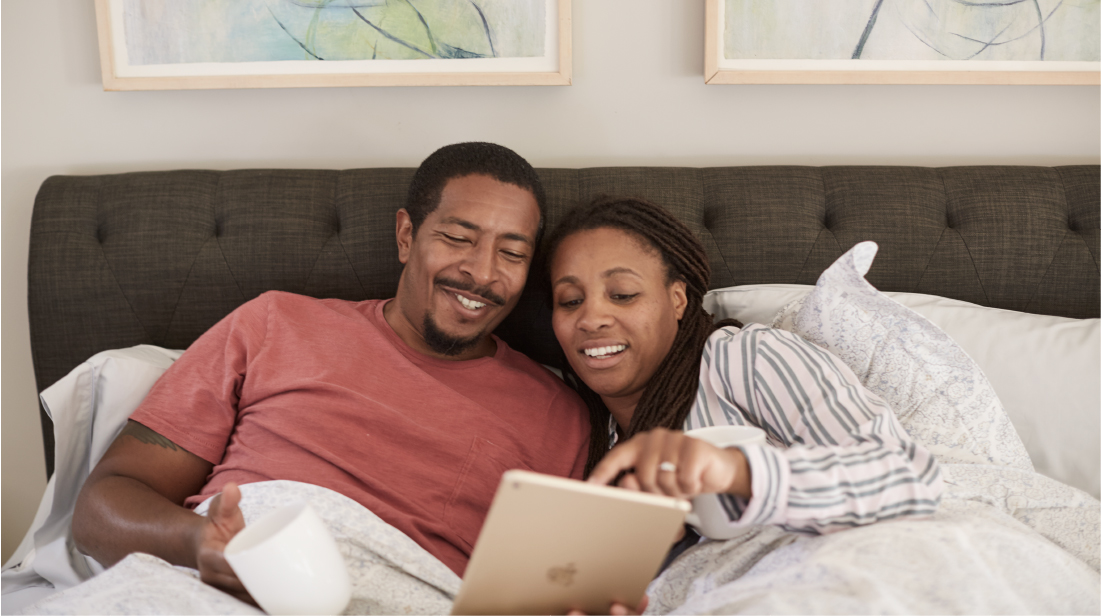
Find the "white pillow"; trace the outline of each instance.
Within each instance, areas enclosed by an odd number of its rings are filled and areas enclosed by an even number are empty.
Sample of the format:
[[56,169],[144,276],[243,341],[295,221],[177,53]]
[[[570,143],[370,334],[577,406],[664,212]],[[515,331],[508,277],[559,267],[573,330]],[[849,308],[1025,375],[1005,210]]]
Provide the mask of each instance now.
[[[99,352],[41,393],[41,402],[54,423],[55,451],[55,472],[49,483],[34,523],[2,573],[5,612],[15,609],[18,599],[13,593],[51,586],[57,591],[70,587],[102,571],[98,563],[78,552],[72,544],[71,521],[76,498],[87,476],[157,380],[182,352],[148,345]],[[40,599],[43,592],[36,592],[33,599]]]
[[864,279],[878,249],[874,242],[862,242],[853,247],[822,273],[814,289],[804,298],[777,313],[774,326],[788,330],[832,352],[849,366],[869,389],[886,399],[907,432],[945,463],[995,464],[1030,471],[1034,468],[996,393],[979,367],[951,338],[929,320],[883,295]]
[[703,308],[712,315],[716,321],[723,319],[736,319],[747,325],[751,323],[770,325],[779,311],[792,302],[803,298],[815,287],[811,285],[789,284],[759,284],[757,285],[744,285],[713,290],[707,293],[703,299]]
[[[883,294],[925,316],[948,334],[979,365],[995,389],[1038,472],[1088,492],[1095,497],[1101,496],[1101,319],[1073,319],[990,308],[943,297],[913,293],[887,292]],[[808,285],[778,284],[770,285],[746,285],[714,290],[704,297],[704,307],[717,318],[735,318],[744,322],[771,323],[777,312],[791,302],[805,297],[815,286]]]
[[1074,319],[996,309],[929,295],[887,293],[894,299],[933,321],[955,340],[982,369],[1002,401],[1038,472],[1088,492],[1096,498],[1101,496],[1101,319]]

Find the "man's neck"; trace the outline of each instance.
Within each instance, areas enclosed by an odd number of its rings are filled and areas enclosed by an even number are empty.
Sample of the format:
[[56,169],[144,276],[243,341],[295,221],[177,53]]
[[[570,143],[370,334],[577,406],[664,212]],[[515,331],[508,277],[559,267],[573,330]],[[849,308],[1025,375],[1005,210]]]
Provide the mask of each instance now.
[[402,309],[399,298],[395,298],[383,305],[383,315],[387,323],[395,334],[412,349],[417,352],[430,357],[450,361],[466,361],[494,355],[497,349],[496,343],[490,335],[485,336],[479,343],[467,350],[455,355],[449,355],[437,352],[425,341],[423,333],[410,320]]

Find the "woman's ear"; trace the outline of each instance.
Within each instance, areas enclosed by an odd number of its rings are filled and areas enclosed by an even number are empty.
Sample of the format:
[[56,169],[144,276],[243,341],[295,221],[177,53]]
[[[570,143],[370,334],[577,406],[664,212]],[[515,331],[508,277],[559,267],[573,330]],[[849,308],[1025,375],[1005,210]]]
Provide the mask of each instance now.
[[677,320],[680,321],[684,315],[688,302],[686,292],[686,283],[680,279],[672,283],[669,288],[673,305],[676,313]]

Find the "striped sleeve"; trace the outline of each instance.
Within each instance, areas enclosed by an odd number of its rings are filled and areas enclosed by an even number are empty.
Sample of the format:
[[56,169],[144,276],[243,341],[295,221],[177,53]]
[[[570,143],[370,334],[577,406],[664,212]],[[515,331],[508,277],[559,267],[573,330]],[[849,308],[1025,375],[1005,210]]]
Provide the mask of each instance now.
[[717,495],[733,525],[774,524],[795,532],[824,533],[893,518],[932,515],[936,510],[943,489],[938,466],[932,454],[909,438],[886,402],[863,386],[856,375],[834,355],[788,332],[753,324],[743,329],[723,328],[712,334],[705,347],[696,402],[686,421],[685,430],[715,425],[756,425],[767,433],[767,444],[742,446],[751,471],[752,498],[747,499],[726,495]]

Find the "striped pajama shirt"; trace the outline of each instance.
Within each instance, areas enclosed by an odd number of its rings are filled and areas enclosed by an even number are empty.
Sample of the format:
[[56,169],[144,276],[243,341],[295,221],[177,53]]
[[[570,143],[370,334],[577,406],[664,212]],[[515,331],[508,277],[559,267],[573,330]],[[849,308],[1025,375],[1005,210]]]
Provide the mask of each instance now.
[[790,332],[752,324],[741,330],[729,326],[714,332],[704,348],[697,399],[687,419],[684,430],[719,425],[754,425],[766,431],[768,444],[742,447],[751,469],[752,498],[718,495],[733,525],[772,524],[788,530],[819,534],[893,518],[934,514],[943,488],[938,467],[933,455],[909,438],[887,403],[862,385],[856,375],[839,358]]
[[704,347],[697,398],[684,426],[685,430],[722,425],[752,425],[765,430],[768,444],[741,446],[751,470],[752,498],[746,499],[729,495],[717,495],[733,526],[772,524],[791,531],[820,534],[894,518],[931,515],[936,511],[943,485],[935,457],[909,437],[888,405],[878,396],[864,387],[852,370],[832,354],[790,332],[752,324],[742,329],[727,326],[713,333]]

